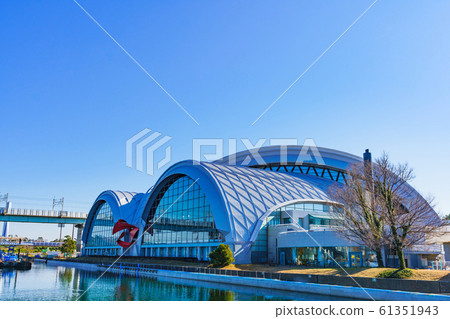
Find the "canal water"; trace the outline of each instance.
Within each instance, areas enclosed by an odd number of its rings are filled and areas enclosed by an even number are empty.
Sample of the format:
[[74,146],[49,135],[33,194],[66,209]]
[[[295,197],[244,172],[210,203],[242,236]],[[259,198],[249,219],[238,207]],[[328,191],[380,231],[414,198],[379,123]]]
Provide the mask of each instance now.
[[101,272],[88,271],[74,268],[59,266],[49,266],[45,264],[35,263],[30,271],[0,270],[0,300],[41,301],[73,301],[77,300],[100,301],[148,300],[167,301],[175,300],[180,301],[205,301],[209,300],[222,301],[243,300],[247,301],[256,300],[346,300],[341,298],[309,294],[285,292],[271,289],[262,289],[250,287],[230,285],[160,277],[136,277],[106,273],[99,279]]

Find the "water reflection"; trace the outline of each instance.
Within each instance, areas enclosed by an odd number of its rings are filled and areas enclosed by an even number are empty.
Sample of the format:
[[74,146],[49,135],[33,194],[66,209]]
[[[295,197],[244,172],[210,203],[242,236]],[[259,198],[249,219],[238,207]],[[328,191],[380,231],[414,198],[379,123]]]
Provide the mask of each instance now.
[[115,288],[114,295],[114,300],[119,300],[134,301],[135,299],[134,295],[130,286],[130,283],[126,281],[121,281],[117,287]]
[[150,278],[144,277],[138,278],[106,273],[95,283],[101,273],[65,267],[54,267],[36,263],[30,271],[2,270],[0,278],[0,300],[79,300],[126,300],[132,301],[145,300],[182,300],[193,301],[198,300],[205,301],[209,300],[216,301],[247,300],[339,300],[331,297],[299,293],[286,292],[274,290],[224,284],[203,282],[181,279],[176,279],[160,277]]
[[64,285],[69,286],[72,281],[73,272],[73,268],[61,268],[63,269],[58,269],[58,274],[60,282]]
[[225,290],[212,289],[211,288],[209,292],[209,296],[208,300],[211,301],[232,301],[235,299],[234,292]]

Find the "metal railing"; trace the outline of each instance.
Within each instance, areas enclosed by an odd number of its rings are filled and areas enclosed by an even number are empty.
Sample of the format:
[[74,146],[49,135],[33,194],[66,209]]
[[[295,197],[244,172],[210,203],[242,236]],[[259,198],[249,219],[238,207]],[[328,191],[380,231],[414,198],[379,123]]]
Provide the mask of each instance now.
[[[63,218],[77,218],[86,219],[88,214],[80,212],[64,211],[43,210],[35,209],[9,208],[7,211],[6,215],[19,216],[33,216],[40,217]],[[0,215],[5,215],[5,208],[0,208]]]
[[311,224],[310,223],[309,228],[311,231],[324,230],[333,230],[342,229],[342,226],[334,225],[323,225]]
[[20,242],[16,241],[6,241],[2,240],[1,242],[0,240],[0,246],[44,246],[57,247],[62,245],[62,243],[60,242],[50,242],[30,241]]

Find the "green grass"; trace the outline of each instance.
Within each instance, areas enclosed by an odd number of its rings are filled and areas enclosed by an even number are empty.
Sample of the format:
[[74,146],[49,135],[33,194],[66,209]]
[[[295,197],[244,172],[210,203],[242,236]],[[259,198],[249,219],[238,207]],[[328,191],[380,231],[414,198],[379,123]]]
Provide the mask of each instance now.
[[[225,267],[223,269],[233,270],[256,271],[279,273],[306,274],[317,275],[344,276],[350,275],[354,277],[375,278],[393,278],[391,277],[379,276],[380,273],[393,273],[399,270],[392,268],[372,268],[368,267],[360,268],[345,268],[345,270],[338,268],[310,268],[298,266],[277,266],[256,264],[237,265],[233,264]],[[140,257],[129,257],[123,256],[116,262],[129,263],[154,264],[181,266],[208,267],[208,263],[200,262],[164,259],[160,258]],[[413,274],[409,277],[401,277],[408,280],[442,281],[450,283],[450,271],[446,270],[439,270],[417,269],[412,271],[409,269],[407,270]],[[65,259],[70,261],[93,263],[111,263],[117,260],[118,257],[92,257],[82,256],[84,257],[69,258]]]
[[390,278],[403,279],[412,277],[414,274],[413,270],[407,268],[407,269],[400,270],[398,269],[391,269],[385,270],[381,272],[376,276],[379,278]]

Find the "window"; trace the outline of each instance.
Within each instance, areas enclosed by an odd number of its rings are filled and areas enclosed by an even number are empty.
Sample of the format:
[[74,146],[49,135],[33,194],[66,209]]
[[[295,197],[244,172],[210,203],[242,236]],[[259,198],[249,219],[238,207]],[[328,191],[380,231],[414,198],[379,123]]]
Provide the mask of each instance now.
[[279,248],[278,252],[284,252],[286,261],[285,259],[286,264],[316,267],[318,266],[323,267],[346,267],[351,266],[349,257],[354,256],[361,256],[358,258],[362,258],[362,266],[368,266],[375,261],[375,254],[367,248],[355,246],[334,247],[301,247]]
[[120,234],[117,232],[114,236],[112,233],[114,223],[112,211],[108,203],[104,202],[98,207],[93,221],[91,227],[86,245],[86,247],[113,246],[117,246],[116,242]]
[[194,180],[187,176],[175,176],[167,184],[165,188],[161,190],[150,210],[149,218],[146,228],[150,230],[143,234],[143,245],[174,244],[199,243],[222,242],[224,239],[221,233],[216,229],[213,216],[210,205],[206,196],[199,186]]
[[[292,216],[292,211],[297,210],[315,212],[313,211],[327,212],[332,211],[332,206],[322,203],[300,202],[302,203],[296,203],[283,206],[272,212],[263,224],[252,247],[251,256],[252,263],[266,263],[268,260],[268,227],[281,224],[289,224],[293,222],[291,218],[281,218],[282,211]],[[334,223],[334,220],[318,218],[315,218],[310,215],[309,220],[312,225],[329,225]],[[304,219],[299,217],[298,222],[300,227],[303,227],[304,223]]]
[[325,216],[313,215],[309,215],[309,220],[310,228],[318,227],[321,228],[327,228],[331,226],[342,226],[342,220],[334,218],[329,217],[324,215]]

